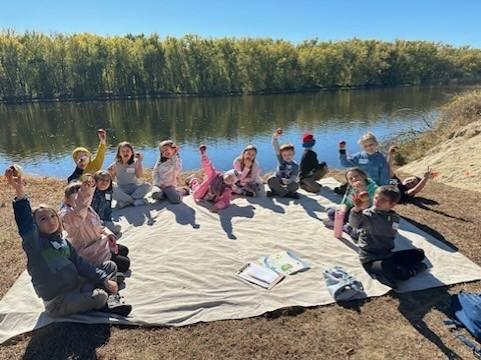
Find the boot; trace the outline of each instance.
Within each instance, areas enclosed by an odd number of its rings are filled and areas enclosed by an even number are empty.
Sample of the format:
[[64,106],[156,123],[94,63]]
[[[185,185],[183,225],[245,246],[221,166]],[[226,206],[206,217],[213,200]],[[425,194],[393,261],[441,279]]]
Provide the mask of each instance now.
[[132,306],[125,303],[123,299],[124,298],[117,294],[109,294],[107,301],[105,309],[104,307],[104,312],[118,315],[126,317],[129,315],[132,309]]

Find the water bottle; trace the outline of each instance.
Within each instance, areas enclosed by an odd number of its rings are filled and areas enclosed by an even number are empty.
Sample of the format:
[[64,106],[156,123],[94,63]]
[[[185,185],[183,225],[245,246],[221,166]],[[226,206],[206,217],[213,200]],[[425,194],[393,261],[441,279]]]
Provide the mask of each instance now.
[[334,237],[339,239],[342,238],[342,234],[343,230],[344,220],[346,212],[346,205],[344,204],[340,204],[342,205],[339,205],[335,212],[334,225]]

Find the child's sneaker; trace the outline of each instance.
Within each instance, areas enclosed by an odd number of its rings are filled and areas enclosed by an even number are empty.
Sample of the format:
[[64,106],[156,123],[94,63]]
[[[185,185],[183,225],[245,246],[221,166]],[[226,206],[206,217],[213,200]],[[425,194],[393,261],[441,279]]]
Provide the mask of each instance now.
[[425,271],[429,267],[423,262],[421,262],[417,264],[410,270],[410,273],[411,277],[415,276],[420,273]]
[[146,204],[146,200],[144,199],[136,199],[133,203],[133,205],[137,207],[138,206],[142,206]]
[[247,190],[244,190],[243,193],[244,196],[249,197],[255,197],[255,193],[251,191]]
[[286,194],[285,197],[295,199],[299,199],[300,197],[298,193],[296,192],[290,192]]
[[115,280],[119,285],[124,283],[125,281],[125,275],[121,272],[117,272],[114,278],[115,278]]
[[107,301],[105,309],[104,307],[104,312],[118,315],[126,317],[129,315],[132,309],[132,306],[125,303],[123,299],[120,295],[116,294],[109,294]]
[[334,222],[333,220],[329,218],[326,218],[322,220],[323,223],[326,228],[333,229],[334,227]]

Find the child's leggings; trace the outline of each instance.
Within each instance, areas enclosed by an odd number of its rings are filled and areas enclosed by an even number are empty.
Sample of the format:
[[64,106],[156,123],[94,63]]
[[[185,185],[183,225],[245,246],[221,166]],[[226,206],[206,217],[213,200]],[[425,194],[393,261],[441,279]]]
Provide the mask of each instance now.
[[116,254],[112,253],[111,257],[111,261],[112,261],[117,265],[117,269],[118,271],[123,273],[127,272],[130,266],[130,260],[127,256],[129,252],[129,250],[126,246],[119,244],[117,244],[118,248],[118,254]]
[[[56,317],[85,312],[91,310],[99,309],[103,308],[106,304],[108,296],[107,292],[103,289],[95,288],[89,291],[83,292],[81,286],[71,291],[44,302],[46,312],[50,315]],[[114,277],[117,272],[117,267],[113,261],[105,261],[102,265],[97,267],[104,270],[110,277]]]
[[[425,256],[423,249],[410,249],[406,250],[398,251],[392,253],[392,256],[386,259],[376,260],[362,264],[367,272],[376,276],[378,280],[390,286],[394,285],[399,281],[403,281],[417,274],[416,270],[416,266],[424,260]],[[384,280],[387,280],[387,284]]]

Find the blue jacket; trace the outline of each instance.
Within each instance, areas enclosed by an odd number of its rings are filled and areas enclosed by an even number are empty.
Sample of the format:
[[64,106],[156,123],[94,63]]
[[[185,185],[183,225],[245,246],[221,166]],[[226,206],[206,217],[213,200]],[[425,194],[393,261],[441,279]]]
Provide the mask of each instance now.
[[94,284],[100,284],[107,276],[106,272],[93,266],[80,256],[77,253],[71,244],[59,235],[53,235],[49,237],[44,237],[40,235],[33,219],[30,203],[26,197],[22,199],[15,199],[13,203],[15,218],[22,241],[22,245],[27,257],[27,270],[31,277],[34,288],[38,296],[46,301],[71,291],[77,288],[79,284],[79,277],[81,276],[87,279]]
[[91,206],[99,216],[102,221],[112,221],[112,206],[113,190],[111,185],[107,190],[102,191],[98,189],[95,190],[92,201]]
[[359,167],[367,173],[368,177],[375,181],[377,185],[381,186],[390,184],[390,170],[389,165],[385,157],[382,153],[378,152],[370,155],[363,151],[357,153],[349,156],[347,156],[345,150],[340,150],[340,161],[343,167]]

